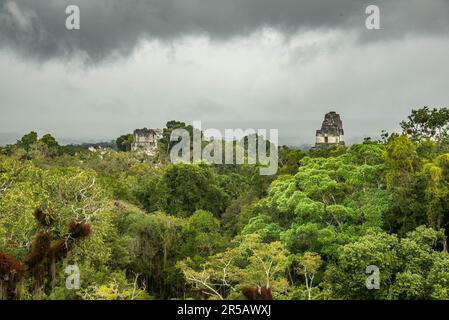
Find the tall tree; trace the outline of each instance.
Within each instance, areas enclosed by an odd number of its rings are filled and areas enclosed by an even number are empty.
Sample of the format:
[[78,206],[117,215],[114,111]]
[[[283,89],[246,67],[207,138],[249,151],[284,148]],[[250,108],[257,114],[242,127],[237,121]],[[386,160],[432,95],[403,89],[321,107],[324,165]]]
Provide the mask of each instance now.
[[316,274],[319,270],[320,266],[322,265],[322,261],[320,255],[316,253],[309,252],[305,252],[302,256],[298,257],[298,268],[297,272],[303,275],[305,280],[306,287],[308,300],[312,300],[312,292],[314,279]]
[[133,142],[133,134],[126,134],[121,136],[116,139],[116,145],[119,151],[121,151],[126,152],[131,151],[131,146]]
[[24,135],[21,139],[17,141],[16,145],[17,147],[25,149],[27,151],[29,151],[32,145],[37,142],[38,138],[38,136],[36,132],[32,131],[29,133]]
[[448,138],[449,122],[449,109],[447,108],[436,109],[436,108],[431,109],[427,106],[420,109],[416,109],[412,110],[411,114],[406,121],[401,121],[401,127],[404,133],[408,135],[412,140],[417,142],[424,139],[430,139],[438,141],[442,141]]

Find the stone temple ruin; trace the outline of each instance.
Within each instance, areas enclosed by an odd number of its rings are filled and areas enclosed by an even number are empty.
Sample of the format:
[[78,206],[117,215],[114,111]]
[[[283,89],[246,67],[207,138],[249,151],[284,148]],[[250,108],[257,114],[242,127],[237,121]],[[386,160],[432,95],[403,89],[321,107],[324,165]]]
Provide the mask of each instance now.
[[131,146],[131,151],[143,151],[149,154],[154,154],[157,149],[157,143],[158,139],[156,131],[152,129],[142,128],[144,129],[136,129],[133,134],[133,142]]
[[344,132],[342,122],[340,118],[340,115],[333,111],[326,114],[320,130],[316,130],[316,139],[315,148],[327,148],[333,146],[345,146],[344,137]]

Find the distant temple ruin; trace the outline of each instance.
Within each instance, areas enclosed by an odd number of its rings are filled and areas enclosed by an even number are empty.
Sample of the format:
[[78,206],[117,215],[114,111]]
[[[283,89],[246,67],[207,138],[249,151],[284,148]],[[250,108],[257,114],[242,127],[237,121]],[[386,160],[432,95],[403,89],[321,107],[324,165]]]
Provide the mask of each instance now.
[[316,139],[315,148],[327,148],[333,146],[345,146],[344,137],[344,132],[342,122],[340,118],[340,115],[333,111],[326,114],[320,130],[316,130]]
[[150,154],[155,152],[157,148],[157,143],[158,139],[156,131],[152,129],[142,128],[144,129],[136,129],[133,134],[133,142],[131,146],[131,151],[144,151]]

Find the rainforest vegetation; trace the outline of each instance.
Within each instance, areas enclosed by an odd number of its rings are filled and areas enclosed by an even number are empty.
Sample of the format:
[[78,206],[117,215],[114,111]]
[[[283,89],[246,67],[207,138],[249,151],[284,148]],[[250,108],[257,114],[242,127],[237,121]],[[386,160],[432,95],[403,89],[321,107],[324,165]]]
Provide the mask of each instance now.
[[[414,110],[400,125],[399,133],[383,133],[381,140],[368,139],[346,148],[315,149],[304,151],[284,146],[279,148],[279,170],[276,176],[261,176],[257,165],[170,164],[167,158],[170,132],[175,128],[190,127],[181,122],[170,121],[161,133],[158,153],[155,157],[131,152],[132,135],[127,134],[118,138],[114,147],[90,150],[80,146],[62,146],[49,134],[40,137],[34,132],[27,134],[14,144],[0,148],[0,299],[240,299],[261,297],[267,289],[272,299],[449,299],[449,258],[447,247],[449,229],[449,110],[424,108]],[[376,266],[379,271],[379,289],[369,290],[366,285],[366,266]],[[80,289],[68,289],[66,267],[75,265],[80,271]]]

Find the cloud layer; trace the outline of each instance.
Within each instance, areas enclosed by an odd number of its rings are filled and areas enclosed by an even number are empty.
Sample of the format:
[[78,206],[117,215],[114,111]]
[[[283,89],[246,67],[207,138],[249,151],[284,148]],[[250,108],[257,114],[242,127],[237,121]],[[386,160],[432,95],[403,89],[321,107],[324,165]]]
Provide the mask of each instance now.
[[[411,109],[427,105],[433,107],[448,106],[449,42],[449,2],[445,0],[409,0],[387,1],[317,0],[311,1],[289,0],[69,0],[16,1],[0,0],[0,143],[31,130],[53,134],[59,138],[86,140],[112,139],[139,127],[162,127],[167,120],[203,121],[204,127],[229,128],[279,128],[281,142],[296,145],[313,142],[315,130],[319,128],[325,112],[333,110],[341,113],[348,141],[358,141],[364,136],[377,136],[382,129],[395,130],[398,123],[408,115]],[[381,31],[368,31],[365,27],[365,5],[375,2],[381,7]],[[65,29],[65,6],[76,3],[81,8],[81,30],[73,32]]]
[[[118,55],[128,55],[145,39],[157,39],[167,41],[193,35],[206,35],[212,39],[218,41],[240,36],[245,36],[265,27],[275,28],[286,34],[294,34],[302,30],[325,30],[334,29],[356,31],[361,41],[382,40],[401,37],[411,34],[443,34],[449,32],[449,2],[445,0],[432,0],[428,1],[414,0],[378,0],[373,2],[381,7],[382,19],[382,32],[370,32],[365,29],[365,8],[374,1],[332,0],[178,0],[48,0],[39,1],[19,0],[0,0],[0,46],[12,49],[26,57],[46,60],[50,58],[65,58],[80,54],[93,62]],[[65,30],[65,7],[70,4],[79,5],[81,13],[81,30],[76,33]]]

